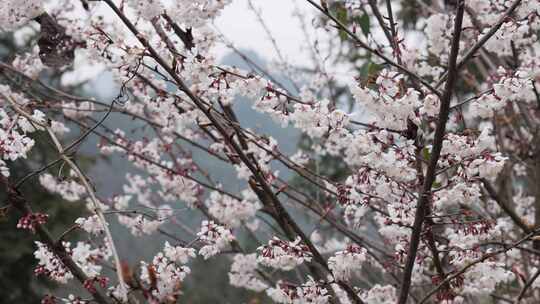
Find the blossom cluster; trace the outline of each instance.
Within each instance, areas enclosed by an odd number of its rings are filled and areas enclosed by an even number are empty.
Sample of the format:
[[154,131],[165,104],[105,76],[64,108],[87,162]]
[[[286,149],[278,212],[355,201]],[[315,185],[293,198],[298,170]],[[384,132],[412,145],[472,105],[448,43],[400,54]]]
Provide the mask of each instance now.
[[208,210],[216,219],[230,227],[238,227],[243,222],[250,219],[255,216],[257,210],[261,208],[257,198],[253,192],[248,190],[242,192],[244,199],[240,201],[234,198],[226,196],[218,192],[212,192],[207,202],[209,206]]
[[329,303],[330,296],[328,290],[320,284],[309,277],[307,282],[299,286],[297,286],[281,281],[277,282],[276,287],[268,289],[267,293],[276,303],[293,304],[309,303],[322,304]]
[[351,278],[352,274],[356,272],[361,269],[363,263],[367,261],[367,252],[365,248],[361,248],[354,245],[349,245],[345,250],[341,251],[335,253],[335,255],[329,258],[328,263],[329,267],[332,272],[333,276],[338,280],[347,280]]
[[16,0],[6,0],[3,4],[5,9],[0,12],[0,29],[5,30],[12,30],[17,28],[26,23],[30,20],[40,15],[43,11],[43,1],[37,0],[24,0],[20,1]]
[[236,254],[234,257],[229,274],[229,280],[232,286],[240,287],[258,292],[262,291],[268,288],[268,285],[261,279],[257,273],[258,263],[257,256],[254,252],[253,254],[243,255],[245,254]]
[[180,284],[191,271],[189,267],[185,266],[189,259],[196,257],[195,249],[190,248],[186,248],[178,246],[173,246],[166,242],[164,246],[163,252],[159,252],[154,258],[151,263],[141,262],[141,272],[140,279],[145,283],[151,285],[151,289],[152,297],[158,301],[170,301],[176,299],[180,293]]
[[223,226],[215,223],[212,221],[203,221],[201,225],[201,230],[197,234],[199,239],[204,245],[200,249],[198,253],[206,259],[216,255],[229,246],[230,243],[235,240],[235,238],[230,229]]
[[[71,272],[64,264],[60,258],[46,244],[36,241],[37,250],[35,251],[34,256],[38,261],[38,265],[35,270],[35,274],[42,274],[57,282],[64,283],[73,278],[73,274]],[[62,244],[66,253],[71,256],[76,265],[89,277],[94,278],[101,274],[102,266],[98,263],[106,258],[101,248],[91,248],[90,244],[82,242],[78,242],[76,246],[72,248],[70,242],[63,242]]]
[[259,247],[260,254],[258,260],[263,265],[283,270],[291,270],[305,262],[311,262],[312,254],[306,245],[302,244],[302,240],[298,238],[293,241],[287,242],[275,237],[267,243],[269,244]]
[[[30,134],[43,128],[30,122],[27,118],[15,113],[11,112],[7,106],[4,106],[5,101],[1,101],[2,107],[0,110],[0,173],[6,177],[10,177],[10,171],[7,165],[6,161],[14,161],[18,159],[25,159],[36,142],[30,137]],[[21,95],[12,93],[9,87],[2,85],[0,87],[0,93],[8,95],[16,102],[23,105],[28,101]],[[36,121],[44,122],[45,114],[38,110],[34,110],[31,116]]]

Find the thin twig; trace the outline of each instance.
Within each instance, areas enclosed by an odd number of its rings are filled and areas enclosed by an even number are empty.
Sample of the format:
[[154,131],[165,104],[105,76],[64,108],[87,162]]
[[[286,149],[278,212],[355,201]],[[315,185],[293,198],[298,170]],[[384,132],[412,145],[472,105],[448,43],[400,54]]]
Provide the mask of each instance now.
[[496,202],[499,206],[512,220],[512,221],[526,233],[530,233],[532,230],[519,216],[517,213],[508,206],[507,202],[503,201],[503,200],[488,180],[482,178],[481,182],[491,198]]
[[[522,0],[516,0],[505,12],[498,20],[494,25],[492,25],[487,33],[481,37],[479,41],[467,51],[467,52],[460,60],[457,64],[457,68],[459,69],[465,65],[469,59],[471,59],[479,49],[481,49],[486,42],[493,36],[508,19],[512,13],[516,10],[519,5],[521,4]],[[441,76],[435,87],[438,88],[445,81],[448,76],[450,71],[448,71]]]
[[347,26],[342,23],[335,17],[322,7],[313,0],[305,0],[308,2],[320,11],[326,16],[332,20],[335,24],[358,44],[362,48],[378,57],[388,64],[396,68],[407,75],[423,84],[425,86],[431,91],[438,96],[441,97],[442,95],[439,91],[428,82],[410,70],[389,58],[377,49],[372,48],[363,41],[355,34],[348,29]]
[[519,240],[513,244],[497,251],[485,254],[480,258],[468,264],[458,271],[449,276],[433,289],[425,295],[425,297],[418,303],[421,304],[426,303],[432,295],[433,295],[441,289],[441,287],[450,282],[464,273],[470,268],[474,266],[498,255],[507,252],[512,249],[517,247],[537,234],[539,230],[536,229]]
[[540,275],[540,269],[538,269],[534,275],[528,280],[522,289],[520,293],[515,302],[515,304],[520,303],[525,294],[527,290],[535,281]]

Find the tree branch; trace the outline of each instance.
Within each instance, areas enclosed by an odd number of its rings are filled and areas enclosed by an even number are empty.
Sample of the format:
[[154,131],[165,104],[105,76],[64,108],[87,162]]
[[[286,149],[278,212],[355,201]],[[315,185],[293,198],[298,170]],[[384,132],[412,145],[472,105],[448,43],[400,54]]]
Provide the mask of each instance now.
[[[109,243],[111,252],[116,266],[116,272],[121,292],[125,292],[127,295],[127,287],[122,272],[121,262],[111,233],[99,202],[94,191],[87,178],[71,158],[67,156],[65,148],[62,145],[52,129],[48,124],[38,121],[19,107],[17,103],[9,96],[0,93],[0,96],[4,98],[12,107],[15,111],[30,121],[30,122],[43,128],[47,131],[57,150],[60,157],[70,167],[80,180],[90,198],[93,205],[93,210],[103,228],[106,238]],[[90,133],[84,133],[83,136],[86,136]],[[105,118],[109,115],[107,114]]]
[[441,151],[447,123],[450,111],[450,103],[454,87],[457,79],[458,69],[456,65],[462,28],[462,24],[464,12],[464,0],[459,0],[456,10],[456,14],[453,37],[448,69],[450,72],[441,101],[439,115],[434,137],[430,161],[424,180],[422,191],[418,199],[415,216],[409,247],[398,303],[405,304],[407,300],[411,283],[411,277],[415,262],[422,231],[423,222],[428,212],[431,195],[431,191],[432,185],[436,178],[436,170]]
[[416,74],[400,64],[395,62],[391,59],[378,50],[372,48],[364,42],[356,35],[349,30],[346,25],[340,22],[337,18],[332,15],[326,10],[312,0],[305,0],[308,2],[320,11],[329,18],[336,24],[339,29],[343,31],[356,42],[359,46],[378,57],[388,64],[396,68],[403,73],[409,76],[413,79],[420,82],[436,95],[440,97],[443,95],[439,91],[428,82],[421,77]]
[[516,304],[520,303],[525,294],[527,290],[535,281],[540,275],[540,269],[538,269],[534,275],[528,280],[522,289],[515,302]]
[[532,230],[515,212],[515,211],[511,209],[508,205],[498,194],[491,184],[485,179],[481,179],[482,183],[485,189],[489,195],[499,206],[512,220],[512,221],[526,233],[530,233]]
[[[459,69],[465,65],[469,59],[471,59],[480,48],[499,30],[502,25],[518,7],[521,4],[522,0],[516,0],[505,12],[498,20],[493,26],[491,26],[489,31],[484,35],[480,39],[475,45],[470,48],[457,64],[457,68]],[[438,88],[446,80],[449,75],[450,71],[448,71],[441,76],[435,87]]]
[[[36,224],[35,231],[41,241],[46,244],[49,249],[61,260],[64,265],[83,286],[89,278],[86,275],[73,260],[67,252],[61,242],[56,242],[49,231],[41,224]],[[19,211],[24,215],[33,213],[28,203],[22,194],[8,184],[8,181],[2,178],[2,180],[6,186],[6,190],[9,204]],[[99,287],[97,287],[96,292],[92,294],[95,301],[101,304],[108,304],[109,302]]]
[[436,293],[441,287],[450,282],[464,273],[470,268],[476,265],[496,256],[503,253],[507,252],[512,249],[517,247],[528,240],[534,236],[538,233],[538,229],[536,229],[519,240],[511,245],[497,251],[492,252],[484,255],[480,258],[468,264],[461,269],[450,276],[449,276],[433,289],[429,292],[426,295],[418,304],[422,304],[428,301],[430,297]]
[[[214,115],[214,110],[210,107],[206,107],[204,101],[193,92],[189,88],[185,83],[172,68],[157,52],[150,44],[148,40],[141,35],[135,26],[118,8],[112,0],[103,0],[114,12],[137,38],[140,43],[147,49],[153,59],[172,77],[179,89],[187,95],[187,96],[205,115],[227,143],[238,155],[240,159],[248,168],[252,174],[254,180],[264,193],[268,196],[277,212],[278,216],[284,225],[290,225],[290,228],[299,236],[312,252],[317,262],[327,269],[329,268],[325,261],[310,240],[292,219],[266,181],[264,177],[244,152],[244,150],[233,140],[229,138],[229,134],[225,128],[221,123]],[[350,286],[342,282],[337,282],[347,293],[351,299],[355,303],[359,304],[363,302],[353,290]]]

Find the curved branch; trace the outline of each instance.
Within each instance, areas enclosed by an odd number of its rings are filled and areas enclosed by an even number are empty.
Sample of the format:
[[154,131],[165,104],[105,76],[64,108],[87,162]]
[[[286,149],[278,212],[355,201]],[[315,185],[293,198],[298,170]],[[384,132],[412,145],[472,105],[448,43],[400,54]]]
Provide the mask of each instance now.
[[[47,131],[55,146],[60,157],[73,171],[81,181],[93,204],[93,210],[102,226],[106,236],[107,241],[109,242],[110,248],[116,267],[116,271],[119,285],[122,293],[127,293],[127,286],[124,280],[121,263],[114,241],[101,207],[93,188],[87,178],[71,158],[67,156],[66,151],[50,126],[46,123],[39,122],[19,107],[17,103],[9,96],[0,93],[0,94],[13,108],[16,112],[23,116],[31,122],[43,128]],[[85,132],[85,136],[89,134]]]

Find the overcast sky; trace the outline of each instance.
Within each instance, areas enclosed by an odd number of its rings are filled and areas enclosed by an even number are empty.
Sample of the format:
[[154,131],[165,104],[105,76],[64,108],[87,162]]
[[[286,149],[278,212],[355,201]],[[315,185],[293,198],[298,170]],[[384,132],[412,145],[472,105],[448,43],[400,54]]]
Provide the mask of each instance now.
[[[280,47],[281,51],[288,61],[297,64],[305,64],[309,63],[309,59],[305,52],[301,52],[302,45],[305,45],[305,38],[301,28],[297,17],[292,16],[296,6],[306,14],[308,25],[314,15],[314,10],[306,5],[303,0],[252,0],[252,3],[262,12],[262,16],[277,42]],[[234,0],[232,4],[228,5],[224,10],[219,18],[215,22],[216,27],[239,49],[251,49],[267,59],[273,59],[277,58],[271,43],[268,39],[264,30],[257,20],[255,14],[249,8],[247,0]],[[223,47],[219,47],[216,51],[221,56],[229,52]]]

